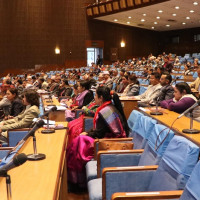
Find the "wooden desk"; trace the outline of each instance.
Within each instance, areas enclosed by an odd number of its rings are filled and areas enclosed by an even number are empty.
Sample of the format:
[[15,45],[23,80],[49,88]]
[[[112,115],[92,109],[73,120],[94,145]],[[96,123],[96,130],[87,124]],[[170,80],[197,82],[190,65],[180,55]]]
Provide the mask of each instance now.
[[[49,114],[49,119],[57,122],[62,121],[66,121],[65,116],[65,111],[58,111],[60,110],[52,112]],[[60,106],[60,104],[58,100],[59,99],[53,98],[52,99],[52,103],[50,103],[46,102],[50,100],[48,99],[43,99],[43,106],[53,105],[58,106]]]
[[[46,159],[39,161],[28,161],[22,165],[11,170],[7,173],[11,176],[12,200],[48,200],[67,199],[67,185],[66,164],[65,160],[67,139],[66,130],[56,130],[55,134],[43,134],[36,132],[37,146],[38,153],[43,153],[46,155]],[[24,146],[20,149],[20,153],[31,154],[33,153],[33,146],[32,137],[25,142]],[[5,178],[0,178],[0,186],[1,190],[0,199],[3,200],[7,200],[6,185]],[[67,122],[60,122],[66,126],[67,126]]]
[[[183,136],[187,138],[199,146],[200,146],[200,134],[186,134],[182,132],[183,129],[187,129],[190,128],[190,118],[183,116],[183,117],[177,120],[174,124],[172,128],[177,134]],[[155,119],[166,126],[170,127],[174,121],[180,114],[176,113],[172,111],[170,111],[166,109],[164,109],[164,111],[163,115],[158,116],[154,115],[150,115],[150,111],[145,111],[144,113]],[[198,129],[200,129],[200,123],[196,121],[193,121],[193,128]]]
[[139,101],[139,100],[133,97],[129,97],[125,96],[124,97],[120,97],[121,102],[123,107],[126,118],[127,120],[129,116],[133,109],[134,110],[137,106],[137,101]]

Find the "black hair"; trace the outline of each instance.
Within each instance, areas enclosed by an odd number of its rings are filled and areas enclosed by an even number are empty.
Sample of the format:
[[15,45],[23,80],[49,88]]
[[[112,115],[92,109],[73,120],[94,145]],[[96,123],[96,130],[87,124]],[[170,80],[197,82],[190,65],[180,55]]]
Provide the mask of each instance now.
[[65,79],[62,81],[66,84],[64,85],[69,85],[69,84],[67,79]]
[[84,87],[86,89],[84,90],[89,90],[90,88],[90,81],[83,80],[79,82],[81,87]]
[[172,81],[172,77],[168,72],[164,72],[163,74],[162,72],[162,75],[166,75],[165,79],[169,80],[169,85]]
[[78,88],[78,84],[74,84],[73,87],[73,88],[77,90]]
[[35,105],[39,107],[39,96],[37,92],[33,90],[32,90],[28,89],[30,90],[25,90],[23,94],[24,97],[25,95],[27,102],[31,104],[31,106]]
[[184,92],[185,89],[187,95],[188,94],[192,94],[192,92],[190,86],[185,82],[179,82],[181,83],[177,83],[175,86],[181,94],[182,93]]
[[132,82],[137,84],[138,81],[136,76],[137,75],[133,74],[129,76],[130,81],[132,81]]
[[22,79],[18,79],[17,81],[20,85],[24,83],[23,82]]
[[103,97],[103,101],[105,102],[107,101],[111,101],[112,98],[113,100],[114,104],[117,110],[118,110],[122,117],[122,122],[124,129],[126,133],[127,138],[129,134],[129,128],[127,123],[127,119],[126,119],[122,105],[118,95],[116,94],[118,93],[114,93],[112,97],[110,93],[110,89],[106,86],[100,86],[96,89],[96,93],[99,98],[102,96]]
[[10,84],[12,84],[10,80],[6,80],[6,84],[12,85]]
[[16,95],[15,98],[19,97],[18,96],[18,90],[15,88],[8,88],[10,89],[6,89],[11,92],[11,93]]
[[151,75],[151,76],[155,76],[155,80],[156,79],[160,80],[160,74],[157,72],[153,72]]
[[35,80],[37,78],[35,76],[31,76],[33,77],[31,78]]
[[128,80],[129,76],[128,75],[124,75],[122,76],[126,78],[126,80]]
[[43,77],[41,77],[38,79],[42,82],[44,82],[45,81]]

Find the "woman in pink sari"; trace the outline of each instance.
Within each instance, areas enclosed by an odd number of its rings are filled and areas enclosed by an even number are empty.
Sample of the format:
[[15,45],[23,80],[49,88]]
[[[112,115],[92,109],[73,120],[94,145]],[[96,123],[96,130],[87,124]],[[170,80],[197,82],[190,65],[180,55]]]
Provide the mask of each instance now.
[[79,94],[76,98],[76,100],[75,104],[73,104],[70,108],[65,111],[65,117],[67,122],[68,120],[68,122],[73,120],[74,118],[75,120],[75,111],[76,109],[80,109],[84,106],[85,106],[91,102],[94,98],[93,96],[93,92],[89,90],[90,88],[90,82],[88,81],[82,81],[78,82],[78,88]]
[[[67,159],[68,175],[68,179],[69,183],[75,184],[81,187],[86,187],[85,169],[85,165],[88,161],[92,159],[94,155],[94,138],[105,138],[103,137],[111,138],[120,138],[128,136],[129,131],[126,119],[123,110],[121,103],[117,94],[116,93],[111,96],[109,88],[105,86],[101,86],[96,89],[95,102],[99,107],[96,112],[94,118],[94,128],[90,131],[88,133],[84,132],[79,136],[75,138],[69,146],[67,150]],[[110,101],[113,100],[114,104]]]

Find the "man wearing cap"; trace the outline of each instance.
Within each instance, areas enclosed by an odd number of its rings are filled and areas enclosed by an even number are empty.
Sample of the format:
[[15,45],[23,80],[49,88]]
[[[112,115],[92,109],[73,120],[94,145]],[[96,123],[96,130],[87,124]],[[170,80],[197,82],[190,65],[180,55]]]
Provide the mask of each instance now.
[[107,71],[103,71],[103,75],[104,79],[103,84],[111,89],[112,89],[113,85],[112,79],[110,77],[110,73]]

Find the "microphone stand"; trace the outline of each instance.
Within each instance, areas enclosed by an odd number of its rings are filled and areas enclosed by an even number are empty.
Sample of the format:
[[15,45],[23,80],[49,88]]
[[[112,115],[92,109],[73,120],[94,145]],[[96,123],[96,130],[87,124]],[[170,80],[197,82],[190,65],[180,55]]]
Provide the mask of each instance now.
[[163,115],[163,113],[159,111],[158,110],[158,104],[159,96],[156,100],[156,110],[152,112],[150,112],[150,115]]
[[40,132],[46,134],[55,133],[55,129],[50,129],[49,126],[49,114],[48,112],[47,119],[47,129],[45,130],[43,130]]
[[34,154],[28,154],[27,156],[27,160],[33,161],[38,160],[42,160],[46,158],[46,155],[44,154],[39,153],[38,155],[37,150],[36,140],[35,133],[33,135],[33,144]]
[[200,133],[200,130],[194,129],[193,128],[193,108],[190,112],[190,129],[183,129],[182,131],[183,133],[192,134],[196,134]]
[[7,171],[5,171],[5,173],[0,175],[0,177],[6,177],[6,184],[7,196],[7,200],[12,200],[11,184],[11,180],[10,175],[7,174]]

